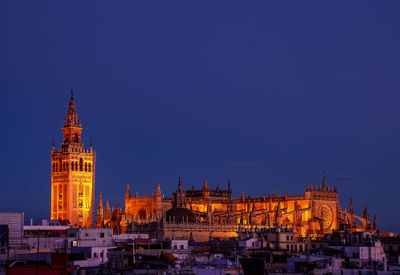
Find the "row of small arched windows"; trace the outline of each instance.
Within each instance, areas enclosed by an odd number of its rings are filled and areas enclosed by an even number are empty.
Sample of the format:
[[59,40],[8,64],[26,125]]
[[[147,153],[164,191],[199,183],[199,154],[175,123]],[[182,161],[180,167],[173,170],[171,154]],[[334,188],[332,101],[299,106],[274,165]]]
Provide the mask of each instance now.
[[91,163],[85,162],[84,162],[82,158],[79,161],[79,165],[77,161],[71,161],[71,165],[70,166],[68,161],[62,162],[54,162],[52,165],[52,171],[55,172],[59,172],[71,170],[72,171],[78,171],[91,172],[92,170],[92,168]]

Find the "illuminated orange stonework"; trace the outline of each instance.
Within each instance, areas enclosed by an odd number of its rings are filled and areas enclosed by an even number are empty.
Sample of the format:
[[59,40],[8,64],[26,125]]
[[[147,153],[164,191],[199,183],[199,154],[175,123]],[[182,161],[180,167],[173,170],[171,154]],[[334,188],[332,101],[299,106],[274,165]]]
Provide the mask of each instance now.
[[62,220],[68,220],[73,227],[93,227],[93,221],[94,194],[95,178],[95,152],[90,145],[90,149],[84,149],[81,137],[82,130],[81,123],[78,119],[76,108],[71,90],[71,99],[69,103],[69,108],[67,112],[67,117],[64,121],[63,134],[63,142],[60,149],[56,150],[54,144],[51,153],[51,219]]
[[256,197],[246,197],[244,192],[240,198],[233,198],[229,181],[227,189],[210,189],[205,181],[202,189],[183,190],[180,178],[178,191],[172,193],[172,198],[164,198],[158,184],[156,193],[149,196],[139,197],[137,192],[135,196],[131,196],[131,191],[128,186],[125,197],[125,210],[119,219],[103,221],[105,226],[117,228],[119,222],[119,230],[123,230],[125,226],[130,233],[150,233],[152,237],[173,238],[192,238],[203,241],[213,237],[237,237],[239,232],[243,230],[252,230],[265,228],[288,227],[294,227],[297,236],[319,237],[345,226],[353,231],[376,231],[376,218],[372,225],[366,207],[362,217],[355,215],[351,201],[349,212],[340,208],[337,188],[326,184],[325,175],[322,182],[319,186],[307,186],[304,195],[290,196],[286,194],[282,196],[272,195]]

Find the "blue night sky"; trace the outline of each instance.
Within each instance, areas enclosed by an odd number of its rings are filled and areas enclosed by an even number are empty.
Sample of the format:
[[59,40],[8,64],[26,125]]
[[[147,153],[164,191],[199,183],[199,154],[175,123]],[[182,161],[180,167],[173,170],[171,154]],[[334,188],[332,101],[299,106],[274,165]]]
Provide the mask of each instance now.
[[53,138],[58,148],[62,136],[61,129],[67,108],[70,88],[74,88],[79,117],[84,125],[83,139],[87,146],[91,138],[97,152],[96,175],[96,202],[100,191],[115,206],[118,199],[123,202],[127,183],[131,185],[131,192],[150,195],[159,180],[164,194],[168,197],[177,187],[178,176],[182,176],[184,188],[200,187],[206,177],[210,187],[225,188],[230,177],[235,197],[243,191],[252,196],[262,196],[262,192],[294,195],[303,194],[307,184],[319,184],[326,169],[329,184],[337,185],[342,208],[348,208],[349,199],[353,198],[355,210],[361,215],[365,203],[371,215],[376,214],[380,229],[399,231],[400,155],[400,1],[261,1],[92,1],[0,1],[0,114],[2,122],[0,140],[0,211],[24,211],[26,223],[29,218],[50,218],[50,151]]

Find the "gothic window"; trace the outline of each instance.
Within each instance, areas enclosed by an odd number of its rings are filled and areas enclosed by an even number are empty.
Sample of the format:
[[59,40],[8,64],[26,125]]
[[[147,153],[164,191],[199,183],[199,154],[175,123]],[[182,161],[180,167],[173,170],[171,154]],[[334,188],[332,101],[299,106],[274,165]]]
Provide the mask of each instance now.
[[67,160],[66,165],[66,169],[64,170],[68,171],[69,169],[69,164]]
[[58,172],[58,165],[59,164],[55,163],[55,172]]
[[76,143],[80,142],[79,141],[79,136],[76,132],[74,135],[74,140],[72,140]]
[[88,172],[91,172],[91,163],[89,163],[88,166]]
[[79,165],[80,171],[83,171],[83,160],[84,159],[80,158]]
[[71,170],[74,171],[74,163],[75,162],[71,161]]
[[53,162],[52,167],[52,172],[55,172],[55,164]]
[[59,165],[59,172],[63,171],[62,170],[62,163],[60,158]]
[[78,171],[78,162],[75,162],[75,171]]
[[85,172],[87,172],[87,167],[88,169],[87,165],[88,166],[86,162],[85,164]]

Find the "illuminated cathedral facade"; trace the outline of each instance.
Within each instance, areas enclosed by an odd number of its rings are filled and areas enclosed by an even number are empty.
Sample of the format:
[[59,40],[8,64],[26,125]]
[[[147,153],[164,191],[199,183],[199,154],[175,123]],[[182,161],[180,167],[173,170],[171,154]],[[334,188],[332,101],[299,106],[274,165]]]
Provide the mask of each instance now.
[[[233,198],[229,180],[226,189],[210,189],[206,179],[201,189],[184,189],[182,179],[178,179],[178,189],[169,198],[163,195],[159,183],[150,196],[139,197],[138,193],[132,196],[130,188],[128,184],[125,196],[125,208],[124,212],[118,207],[114,210],[107,209],[108,219],[98,219],[97,226],[113,227],[115,231],[137,233],[149,233],[150,236],[160,238],[191,238],[201,241],[207,240],[211,237],[223,238],[228,237],[237,237],[239,232],[284,227],[294,228],[298,237],[318,237],[346,227],[352,231],[376,231],[376,222],[375,215],[372,224],[366,206],[362,216],[355,215],[351,200],[349,210],[341,208],[338,197],[338,191],[336,187],[327,185],[325,174],[320,185],[307,186],[304,195],[296,196],[285,195],[279,196],[274,193],[266,195],[265,193],[258,197],[246,196],[243,192],[241,197]],[[98,218],[103,209],[98,208]]]
[[82,126],[77,113],[72,90],[71,91],[71,97],[65,119],[63,125],[63,141],[59,149],[55,149],[54,143],[51,152],[51,219],[60,220],[67,220],[73,227],[93,227],[94,211],[95,162],[96,158],[95,152],[90,144],[89,149],[84,149],[84,145],[82,142]]

